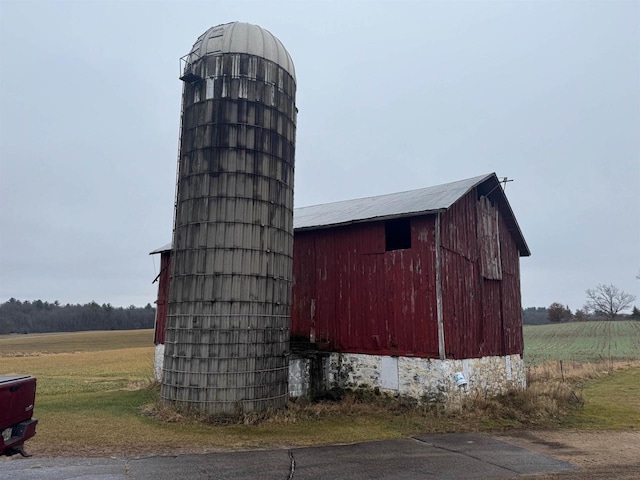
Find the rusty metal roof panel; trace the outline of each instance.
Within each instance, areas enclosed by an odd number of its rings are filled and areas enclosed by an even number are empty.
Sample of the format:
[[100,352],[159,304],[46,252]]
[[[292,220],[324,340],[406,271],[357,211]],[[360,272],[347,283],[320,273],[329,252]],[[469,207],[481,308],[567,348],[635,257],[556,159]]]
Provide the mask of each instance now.
[[495,174],[488,174],[445,184],[409,191],[384,195],[306,207],[296,208],[294,215],[294,229],[310,229],[391,217],[421,214],[446,210],[474,187],[486,180]]

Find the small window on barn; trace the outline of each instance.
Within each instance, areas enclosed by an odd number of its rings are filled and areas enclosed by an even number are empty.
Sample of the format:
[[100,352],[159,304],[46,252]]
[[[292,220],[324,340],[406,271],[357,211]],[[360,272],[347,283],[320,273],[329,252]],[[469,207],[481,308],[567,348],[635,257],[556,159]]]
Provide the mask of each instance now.
[[385,250],[390,251],[411,248],[411,237],[410,218],[401,218],[399,219],[389,220],[385,222]]

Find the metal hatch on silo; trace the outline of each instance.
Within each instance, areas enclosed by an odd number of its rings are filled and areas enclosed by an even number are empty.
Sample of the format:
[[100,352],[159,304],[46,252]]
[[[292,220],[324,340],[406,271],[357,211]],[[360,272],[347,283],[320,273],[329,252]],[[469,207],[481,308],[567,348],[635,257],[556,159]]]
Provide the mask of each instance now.
[[296,84],[293,62],[281,42],[269,32],[255,25],[236,22],[213,27],[198,38],[190,53],[183,58],[181,76],[183,87],[180,144],[163,379],[160,396],[163,400],[212,414],[227,414],[283,406],[288,398],[288,355],[293,237],[293,192],[296,114],[295,98]]

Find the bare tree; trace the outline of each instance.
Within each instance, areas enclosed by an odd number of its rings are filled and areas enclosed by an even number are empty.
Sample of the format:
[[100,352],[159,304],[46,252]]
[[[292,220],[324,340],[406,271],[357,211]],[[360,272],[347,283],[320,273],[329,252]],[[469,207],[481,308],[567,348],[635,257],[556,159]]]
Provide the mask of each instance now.
[[599,284],[593,289],[586,289],[587,300],[585,307],[605,315],[609,320],[613,320],[617,314],[628,308],[636,300],[635,296],[625,292],[612,285]]

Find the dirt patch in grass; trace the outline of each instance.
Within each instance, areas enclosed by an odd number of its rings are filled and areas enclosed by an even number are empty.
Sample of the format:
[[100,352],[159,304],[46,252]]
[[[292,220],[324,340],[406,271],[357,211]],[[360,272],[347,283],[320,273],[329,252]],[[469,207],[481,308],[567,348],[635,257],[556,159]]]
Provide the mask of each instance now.
[[579,471],[519,476],[518,478],[581,480],[608,480],[612,479],[633,480],[640,478],[640,432],[600,431],[566,430],[554,431],[515,431],[496,435],[496,439],[568,462],[580,468]]

